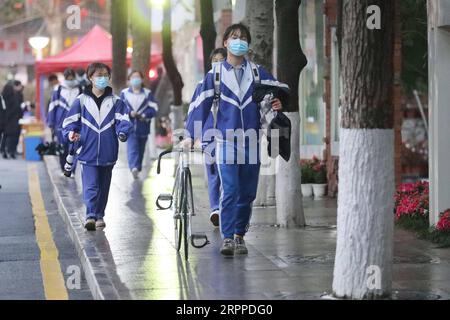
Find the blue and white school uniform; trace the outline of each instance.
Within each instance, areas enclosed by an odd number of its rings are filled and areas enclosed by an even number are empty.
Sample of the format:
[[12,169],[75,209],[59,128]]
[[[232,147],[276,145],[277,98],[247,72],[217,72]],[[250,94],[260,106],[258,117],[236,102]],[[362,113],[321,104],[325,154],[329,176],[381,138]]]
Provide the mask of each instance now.
[[134,93],[132,87],[125,89],[121,92],[121,99],[127,106],[130,112],[135,111],[143,119],[130,118],[133,128],[128,139],[127,150],[129,168],[132,169],[136,168],[140,172],[142,169],[142,164],[145,152],[145,148],[150,130],[151,119],[156,116],[158,106],[150,90],[146,88],[142,88],[139,93]]
[[95,102],[91,87],[88,87],[75,101],[68,113],[63,123],[63,133],[66,138],[71,130],[80,134],[80,138],[78,154],[78,162],[82,164],[82,174],[83,196],[86,207],[87,219],[98,219],[104,217],[110,187],[112,170],[118,158],[118,134],[122,133],[128,136],[132,128],[131,122],[129,120],[129,110],[123,101],[112,93],[112,89],[108,86],[105,91],[105,95],[100,107]]
[[[81,93],[80,87],[70,88],[63,85],[59,85],[55,86],[55,90],[53,91],[47,117],[47,124],[50,128],[54,130],[58,143],[64,145],[64,153],[60,157],[60,164],[63,169],[65,162],[69,147],[69,141],[63,138],[62,129],[63,122],[70,108],[76,99]],[[75,162],[72,167],[75,168]]]
[[[220,133],[220,137],[216,137],[216,161],[221,183],[220,210],[220,227],[223,238],[233,238],[234,234],[244,236],[248,229],[252,210],[252,204],[256,197],[260,165],[259,152],[259,130],[261,126],[260,106],[253,101],[252,96],[254,89],[256,72],[261,83],[276,80],[268,72],[261,67],[250,63],[245,60],[239,68],[235,68],[226,61],[220,65],[220,96],[217,113],[216,128]],[[206,76],[201,86],[190,105],[186,128],[193,139],[201,139],[207,127],[207,120],[210,116],[216,91],[214,78],[217,73],[212,69]],[[253,129],[258,140],[257,146],[250,146],[248,138],[239,139],[227,138],[227,132],[231,130],[241,129],[245,132]],[[239,158],[246,160],[243,164],[236,162]],[[201,122],[203,126],[195,126],[194,122]]]

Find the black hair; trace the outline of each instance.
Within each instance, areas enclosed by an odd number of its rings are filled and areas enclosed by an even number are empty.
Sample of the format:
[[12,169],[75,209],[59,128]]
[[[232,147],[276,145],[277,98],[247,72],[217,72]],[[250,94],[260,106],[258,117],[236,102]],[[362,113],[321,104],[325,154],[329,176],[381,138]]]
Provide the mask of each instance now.
[[91,78],[96,71],[102,69],[106,69],[108,73],[109,76],[111,76],[111,68],[107,65],[103,63],[99,62],[94,62],[88,66],[86,73],[89,79],[90,78]]
[[76,74],[81,77],[82,76],[85,74],[85,70],[83,68],[79,68],[76,70]]
[[128,80],[130,80],[131,76],[135,73],[138,73],[142,79],[145,79],[143,72],[139,71],[141,70],[135,70],[135,69],[131,71],[128,76]]
[[51,82],[57,80],[58,80],[58,78],[56,74],[51,74],[50,76],[49,74],[48,81]]
[[66,79],[71,76],[74,78],[76,77],[75,71],[71,68],[67,68],[66,70],[65,68],[63,75],[64,73],[64,78]]
[[234,33],[234,32],[239,31],[246,36],[248,44],[252,43],[251,42],[251,34],[249,28],[245,25],[241,23],[237,23],[239,24],[234,24],[228,27],[225,31],[223,37],[223,43],[224,45],[225,41],[229,39]]
[[218,48],[214,49],[211,53],[209,58],[211,62],[213,58],[213,57],[218,54],[221,54],[225,59],[227,56],[227,50],[224,48]]
[[22,85],[21,81],[17,80],[14,80],[13,84],[15,85],[13,86],[21,86]]

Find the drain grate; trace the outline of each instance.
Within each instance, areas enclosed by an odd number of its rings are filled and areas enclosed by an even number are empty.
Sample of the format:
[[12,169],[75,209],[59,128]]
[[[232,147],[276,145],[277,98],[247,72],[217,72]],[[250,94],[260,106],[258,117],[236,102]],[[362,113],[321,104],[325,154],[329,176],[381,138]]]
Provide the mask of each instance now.
[[394,264],[438,264],[440,263],[440,259],[436,257],[422,256],[407,256],[409,257],[401,256],[395,256],[393,260]]
[[[318,264],[329,265],[334,263],[335,256],[334,252],[327,253],[318,255],[295,255],[277,256],[276,258],[286,263],[286,264],[297,265]],[[394,264],[440,264],[440,259],[427,256],[413,256],[409,257],[401,256],[395,256],[393,260]]]

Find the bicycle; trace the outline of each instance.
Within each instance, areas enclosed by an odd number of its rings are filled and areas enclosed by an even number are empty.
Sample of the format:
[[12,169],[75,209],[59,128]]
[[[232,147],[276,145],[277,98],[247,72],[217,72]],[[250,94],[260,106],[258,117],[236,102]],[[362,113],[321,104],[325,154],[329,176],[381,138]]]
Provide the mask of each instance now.
[[[193,192],[192,187],[192,178],[189,166],[188,153],[198,151],[193,149],[187,151],[180,147],[164,151],[158,156],[157,174],[161,173],[161,160],[165,155],[177,152],[179,155],[178,165],[175,172],[175,181],[171,194],[160,194],[155,202],[159,210],[165,210],[172,209],[174,213],[174,221],[175,247],[178,253],[181,250],[182,242],[184,242],[184,250],[185,260],[188,261],[189,243],[195,248],[199,249],[204,247],[210,243],[207,238],[206,234],[192,234],[192,217],[195,216]],[[163,206],[161,202],[169,202],[169,206]],[[204,240],[200,245],[195,243],[199,240]]]

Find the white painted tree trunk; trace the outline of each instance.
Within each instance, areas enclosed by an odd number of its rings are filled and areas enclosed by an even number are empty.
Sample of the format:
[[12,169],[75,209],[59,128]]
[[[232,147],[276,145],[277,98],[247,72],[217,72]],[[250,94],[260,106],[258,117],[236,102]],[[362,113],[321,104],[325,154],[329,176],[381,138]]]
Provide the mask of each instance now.
[[276,189],[277,223],[282,227],[305,226],[305,221],[302,203],[301,184],[301,174],[299,162],[300,157],[299,142],[300,116],[298,112],[285,112],[285,115],[290,119],[292,127],[291,140],[291,156],[289,162],[287,162],[279,156],[277,159],[277,164],[276,185],[278,186]]
[[391,291],[393,251],[393,196],[395,187],[394,162],[394,131],[390,129],[341,129],[340,140],[339,191],[338,200],[337,243],[333,282],[333,291],[335,296],[340,298],[369,299],[390,295]]
[[262,138],[260,147],[261,149],[261,167],[258,185],[257,195],[253,205],[258,206],[263,206],[261,207],[274,206],[275,204],[275,169],[276,163],[275,159],[269,157],[267,149],[268,143],[265,134]]

